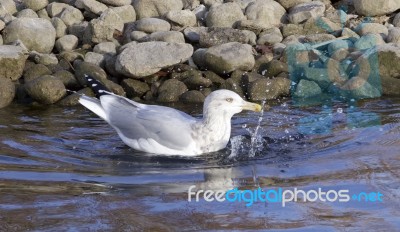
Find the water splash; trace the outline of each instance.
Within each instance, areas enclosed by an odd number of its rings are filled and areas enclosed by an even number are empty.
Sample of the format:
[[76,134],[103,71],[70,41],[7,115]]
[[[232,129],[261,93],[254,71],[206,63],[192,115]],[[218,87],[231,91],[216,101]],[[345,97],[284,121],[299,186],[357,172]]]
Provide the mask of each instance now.
[[251,141],[249,153],[249,157],[254,157],[257,151],[262,150],[263,146],[261,133],[259,133],[261,127],[261,123],[263,118],[264,112],[264,108],[266,101],[262,101],[261,105],[262,107],[260,115],[258,119],[258,122],[256,127],[253,133],[251,133]]

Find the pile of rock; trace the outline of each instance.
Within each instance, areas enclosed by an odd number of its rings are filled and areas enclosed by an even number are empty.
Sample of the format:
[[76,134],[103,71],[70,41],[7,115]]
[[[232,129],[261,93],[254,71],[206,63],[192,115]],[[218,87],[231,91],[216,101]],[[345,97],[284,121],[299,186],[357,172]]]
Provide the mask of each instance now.
[[396,0],[313,1],[309,0],[104,0],[64,0],[60,1],[42,0],[1,0],[0,5],[0,107],[4,107],[15,99],[24,102],[36,101],[40,103],[68,105],[77,104],[77,94],[68,94],[67,89],[90,95],[91,91],[87,87],[83,75],[88,74],[100,80],[112,91],[130,98],[166,102],[178,101],[193,102],[202,102],[211,91],[221,88],[230,89],[251,100],[267,100],[289,95],[299,98],[309,98],[328,94],[335,97],[350,98],[365,98],[378,97],[383,94],[400,96],[400,46],[400,14],[395,13],[400,7],[400,2]]

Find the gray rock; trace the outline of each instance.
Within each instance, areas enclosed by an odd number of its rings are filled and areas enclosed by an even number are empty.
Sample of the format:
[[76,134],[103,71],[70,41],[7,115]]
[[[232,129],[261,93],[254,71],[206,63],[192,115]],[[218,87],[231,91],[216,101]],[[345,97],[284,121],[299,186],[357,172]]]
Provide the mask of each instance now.
[[285,20],[286,10],[278,3],[272,0],[256,0],[248,5],[245,13],[248,20],[252,20],[257,21],[257,23],[265,28],[269,28],[273,27],[278,26]]
[[55,45],[57,50],[60,52],[65,51],[71,51],[75,49],[77,47],[78,43],[78,38],[74,35],[65,35],[57,40]]
[[347,90],[349,91],[345,91],[346,95],[347,95],[352,98],[359,99],[374,98],[379,97],[382,95],[381,91],[380,91],[365,80],[365,77],[356,76],[345,82],[347,83],[340,88],[343,90]]
[[198,43],[200,39],[200,34],[203,33],[207,33],[208,29],[207,27],[186,27],[183,32],[185,36],[185,38],[189,40],[190,42],[194,43]]
[[0,78],[0,109],[5,107],[9,105],[13,100],[15,96],[16,91],[14,83],[11,80],[7,78]]
[[229,73],[237,69],[242,70],[249,70],[254,67],[255,61],[254,57],[252,53],[252,46],[235,42],[228,43],[212,47],[207,50],[204,55],[205,63],[208,68],[213,71],[220,74]]
[[108,9],[107,5],[104,4],[95,0],[77,0],[77,2],[79,1],[82,5],[84,9],[95,14],[100,15],[106,10]]
[[359,50],[363,50],[375,47],[375,46],[385,44],[385,43],[381,36],[376,34],[368,34],[361,37],[361,38],[354,43],[354,47]]
[[24,9],[20,11],[16,14],[17,19],[18,18],[38,18],[38,16],[36,12],[31,9]]
[[225,80],[221,77],[215,73],[211,71],[207,70],[202,72],[206,79],[210,80],[211,81],[213,86],[217,88],[218,88],[225,83]]
[[132,0],[100,0],[98,1],[108,5],[113,6],[123,6],[130,5],[132,2]]
[[387,37],[387,42],[390,43],[400,44],[400,28],[396,27],[394,27],[389,30],[389,33]]
[[188,90],[185,84],[182,82],[178,80],[174,79],[169,79],[162,83],[158,90],[158,94],[157,101],[162,102],[176,102],[178,101],[180,96]]
[[75,76],[78,82],[81,86],[86,86],[87,84],[86,78],[84,76],[85,74],[89,75],[103,83],[107,80],[107,75],[105,71],[103,69],[96,65],[91,63],[85,62],[81,62],[81,63],[74,65],[75,71]]
[[130,35],[130,39],[133,41],[143,41],[147,39],[146,37],[148,37],[148,34],[144,32],[140,31],[132,31]]
[[203,103],[205,101],[205,97],[203,93],[197,90],[191,90],[184,93],[180,96],[180,101],[187,103]]
[[84,17],[81,11],[80,10],[70,6],[63,10],[59,16],[59,18],[63,20],[64,22],[68,27],[81,22],[84,20]]
[[249,83],[247,89],[248,96],[250,100],[254,101],[258,101],[274,99],[284,96],[288,96],[290,92],[290,86],[291,82],[289,79],[281,77],[277,77],[272,79],[263,78],[257,79],[252,82]]
[[206,18],[206,23],[208,27],[233,27],[237,21],[246,19],[240,7],[237,3],[225,3],[223,4],[218,5],[216,4],[211,6]]
[[50,53],[54,47],[56,35],[56,32],[52,24],[48,21],[44,19],[36,18],[19,18],[14,20],[9,24],[6,27],[3,32],[4,38],[4,43],[11,43],[19,39],[28,49],[43,53]]
[[34,11],[38,11],[43,9],[49,4],[48,0],[23,0],[23,4],[24,4],[26,8],[32,9]]
[[51,17],[59,17],[64,10],[71,7],[73,8],[73,7],[69,5],[64,3],[53,2],[46,6],[48,15]]
[[195,14],[198,21],[200,22],[204,22],[206,17],[206,15],[208,11],[207,12],[207,7],[203,5],[201,5],[197,6],[194,10],[193,8],[193,13]]
[[94,64],[103,68],[105,68],[106,59],[106,55],[93,52],[87,52],[85,55],[84,61],[90,63]]
[[116,13],[124,24],[127,23],[136,21],[136,13],[134,7],[131,5],[127,5],[123,6],[111,8],[110,9]]
[[304,80],[303,78],[297,85],[296,89],[297,90],[293,93],[294,97],[303,98],[308,98],[316,96],[321,94],[322,92],[322,91],[318,84],[313,81]]
[[307,35],[303,38],[303,42],[308,43],[315,44],[336,39],[336,37],[334,35],[326,33],[321,33],[319,34],[311,34]]
[[323,33],[327,33],[335,35],[339,35],[342,30],[342,25],[339,23],[335,23],[329,20],[328,18],[324,17],[320,17],[316,18],[312,18],[308,19],[304,25],[304,31],[303,33],[307,35]]
[[388,28],[385,26],[379,23],[362,23],[356,28],[359,30],[355,31],[361,36],[368,34],[380,34],[385,39],[388,34]]
[[210,7],[215,4],[218,5],[223,3],[225,1],[223,0],[203,0],[200,2],[208,7]]
[[57,39],[67,34],[67,27],[63,21],[59,18],[57,17],[53,17],[51,20],[51,22],[56,31],[56,37]]
[[144,77],[155,73],[159,71],[163,68],[183,62],[189,59],[193,53],[193,48],[190,44],[171,43],[155,41],[153,42],[147,42],[133,45],[125,49],[118,55],[116,63],[116,70],[122,74],[131,77]]
[[150,88],[147,83],[141,81],[128,78],[129,79],[124,79],[121,83],[121,85],[125,91],[128,98],[140,97],[138,98],[140,98],[144,96],[146,92],[150,90]]
[[157,0],[134,0],[133,5],[137,14],[137,17],[140,19],[152,17],[161,17],[167,13],[168,12],[174,10],[179,10],[183,9],[183,5],[182,0],[165,0],[161,1]]
[[287,63],[277,60],[274,59],[268,63],[265,68],[265,70],[261,65],[259,72],[268,77],[275,77],[279,74],[283,72],[288,72],[288,67]]
[[0,20],[0,31],[2,31],[5,27],[5,25],[4,21]]
[[273,45],[277,43],[280,43],[283,39],[283,37],[281,32],[278,27],[275,27],[268,29],[260,33],[259,37],[257,41],[257,44],[262,45]]
[[189,70],[182,73],[180,73],[180,78],[182,78],[183,79],[183,83],[187,86],[189,90],[199,90],[203,88],[209,87],[212,85],[212,81],[208,79],[203,77],[201,72],[197,70]]
[[310,2],[313,0],[277,0],[277,2],[281,4],[284,8],[288,10],[289,9],[297,5],[308,2]]
[[102,13],[99,19],[101,21],[102,21],[104,26],[108,26],[110,28],[123,32],[125,22],[121,16],[113,9],[109,8]]
[[400,27],[400,13],[397,13],[393,19],[392,24],[396,27]]
[[194,52],[192,57],[193,61],[197,67],[204,68],[206,68],[207,65],[205,61],[205,56],[207,49],[199,48],[201,49],[198,49]]
[[49,20],[51,19],[48,14],[46,8],[43,9],[38,11],[37,10],[38,17],[41,18],[48,20]]
[[183,4],[183,8],[186,9],[192,10],[199,6],[200,4],[200,0],[182,0]]
[[91,97],[95,97],[95,95],[92,90],[88,87],[77,91],[77,92],[67,96],[59,101],[58,103],[57,101],[57,105],[62,106],[75,106],[80,105],[79,100],[82,95],[90,96]]
[[60,79],[50,75],[46,75],[35,79],[29,82],[25,83],[25,88],[27,92],[32,98],[40,103],[47,104],[52,104],[58,101],[66,95],[66,90],[64,85]]
[[109,25],[103,21],[99,19],[93,19],[86,28],[83,37],[83,42],[89,44],[95,43],[95,44],[103,42],[112,41],[113,41],[114,28],[113,28]]
[[368,0],[353,0],[353,2],[356,12],[361,15],[366,16],[375,16],[388,14],[400,9],[400,1],[396,0],[376,0],[372,1]]
[[147,33],[151,33],[159,31],[168,31],[171,29],[171,25],[166,21],[161,19],[155,18],[146,18],[136,21],[135,25],[137,30],[142,31]]
[[348,40],[338,40],[333,42],[328,45],[328,51],[330,56],[331,56],[337,51],[341,49],[343,49],[347,50],[355,45],[350,41]]
[[0,3],[0,8],[4,9],[5,10],[10,14],[12,15],[17,12],[17,10],[15,2],[12,0],[2,0]]
[[13,80],[18,80],[22,75],[24,69],[25,63],[28,57],[29,56],[25,55],[23,50],[21,47],[8,45],[0,45],[0,79],[5,78]]
[[42,76],[47,75],[51,75],[52,73],[48,67],[42,64],[38,64],[32,66],[25,71],[23,77],[25,82],[28,82]]
[[93,52],[95,52],[101,54],[116,54],[116,47],[115,43],[111,42],[103,42],[98,44],[93,48]]
[[297,24],[285,24],[283,25],[282,26],[282,34],[284,38],[288,37],[292,35],[298,35],[303,34],[304,29],[303,25]]
[[183,34],[181,32],[175,31],[159,31],[157,32],[151,33],[151,34],[144,37],[139,40],[139,42],[159,41],[175,43],[185,43],[185,39]]
[[201,47],[210,47],[227,43],[232,42],[247,43],[251,43],[255,36],[256,37],[254,33],[249,31],[245,32],[245,31],[229,28],[219,28],[215,27],[213,28],[208,28],[208,30],[203,32],[200,32],[200,38],[199,42]]
[[[379,64],[379,76],[382,87],[383,95],[400,95],[400,79],[398,78],[400,71],[400,66],[398,65],[400,61],[400,46],[396,44],[384,44],[376,47],[376,53],[370,52],[361,56],[357,59],[357,63],[360,67],[363,66],[363,70],[366,70],[363,75],[358,75],[367,79],[365,75],[369,75],[371,69],[370,62],[375,62],[376,58],[376,54],[378,54],[378,59],[377,63]],[[373,87],[379,87],[378,85]]]
[[313,1],[311,2],[303,3],[295,6],[291,8],[290,9],[288,17],[290,22],[296,24],[302,23],[303,22],[310,18],[315,18],[321,16],[323,16],[325,11],[325,4],[319,1]]
[[342,32],[342,36],[345,37],[353,37],[358,39],[359,38],[361,37],[355,32],[349,28],[343,28]]
[[180,28],[187,27],[195,26],[197,21],[196,16],[192,11],[188,10],[181,10],[179,11],[169,11],[165,16],[165,17],[175,28],[173,29],[177,29],[179,30]]
[[70,72],[66,70],[60,70],[53,74],[53,76],[54,76],[62,81],[64,85],[67,89],[77,89],[81,87],[81,86],[78,82],[74,75]]
[[37,64],[50,65],[54,65],[58,64],[58,60],[56,56],[53,54],[44,54],[35,52],[31,52],[30,55]]
[[84,37],[85,32],[90,30],[89,28],[88,30],[89,23],[85,21],[84,22],[78,23],[73,25],[69,27],[68,26],[68,30],[69,34],[70,34],[74,35],[78,37],[80,41],[82,41]]

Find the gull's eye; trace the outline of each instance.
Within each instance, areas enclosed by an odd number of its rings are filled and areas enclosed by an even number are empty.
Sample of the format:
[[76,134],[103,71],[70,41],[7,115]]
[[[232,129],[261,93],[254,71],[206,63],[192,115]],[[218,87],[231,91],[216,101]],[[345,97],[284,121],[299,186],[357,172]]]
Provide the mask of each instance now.
[[226,101],[231,103],[232,101],[233,103],[233,98],[226,98]]

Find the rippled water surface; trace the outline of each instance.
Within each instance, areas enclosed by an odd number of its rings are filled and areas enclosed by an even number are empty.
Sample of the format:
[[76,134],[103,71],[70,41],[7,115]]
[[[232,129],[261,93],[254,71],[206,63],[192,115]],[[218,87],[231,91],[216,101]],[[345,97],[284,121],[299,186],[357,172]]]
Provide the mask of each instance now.
[[[263,229],[302,231],[395,231],[400,229],[400,99],[384,98],[350,104],[340,103],[307,105],[290,102],[274,102],[263,117],[256,155],[249,158],[250,135],[258,124],[258,114],[245,112],[235,116],[232,120],[234,141],[227,150],[194,158],[164,157],[136,152],[124,145],[115,132],[105,122],[81,107],[66,108],[13,105],[0,110],[0,231],[38,230],[43,231],[123,231],[146,230],[157,231],[235,229]],[[383,202],[350,201],[346,202],[292,202],[283,207],[277,203],[266,203],[256,202],[248,208],[243,202],[188,202],[188,188],[193,185],[205,190],[255,189],[259,187],[270,189],[278,188],[323,189],[347,189],[351,192],[379,192],[383,194]],[[201,106],[179,106],[182,110],[199,117]]]

